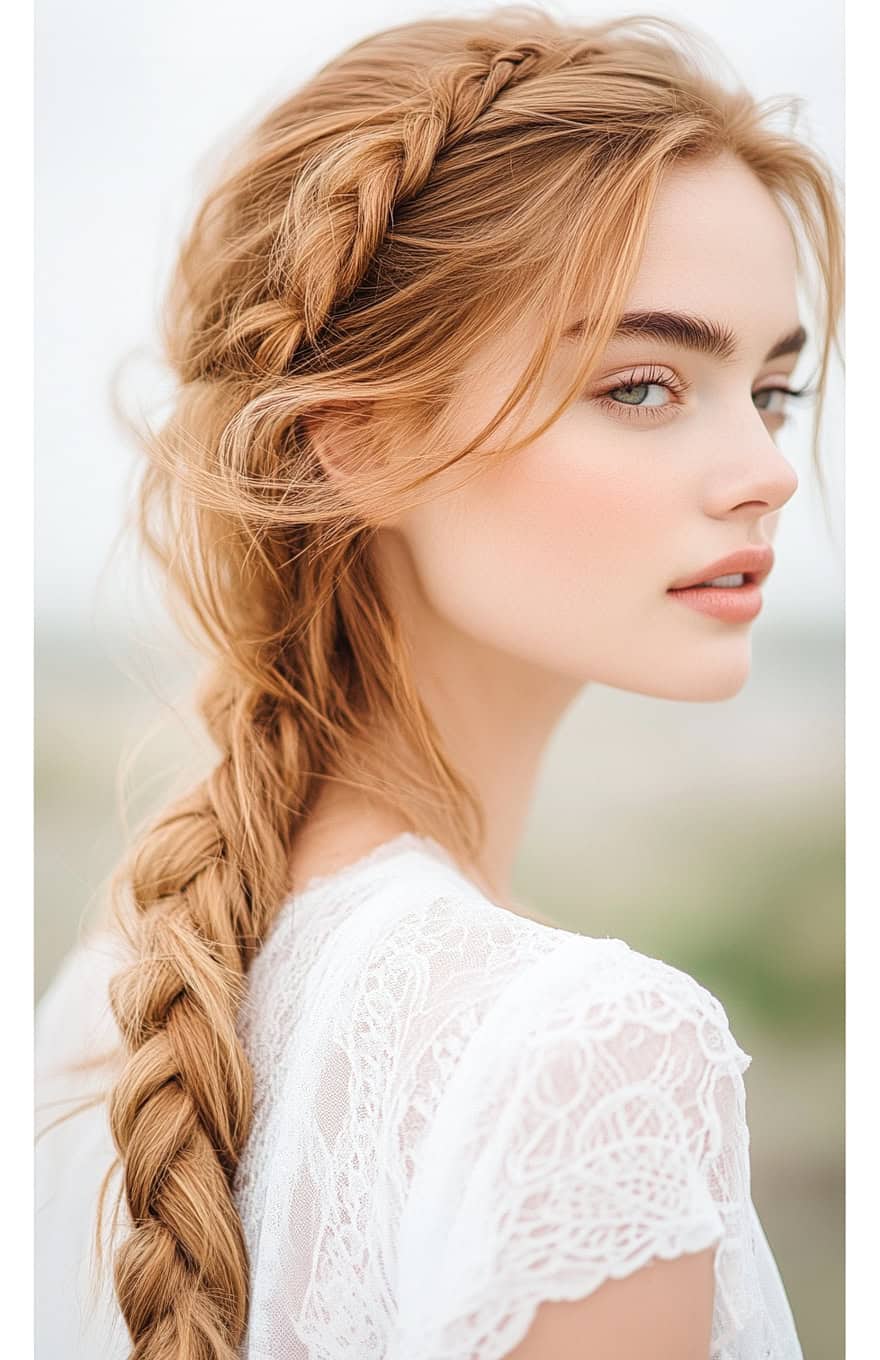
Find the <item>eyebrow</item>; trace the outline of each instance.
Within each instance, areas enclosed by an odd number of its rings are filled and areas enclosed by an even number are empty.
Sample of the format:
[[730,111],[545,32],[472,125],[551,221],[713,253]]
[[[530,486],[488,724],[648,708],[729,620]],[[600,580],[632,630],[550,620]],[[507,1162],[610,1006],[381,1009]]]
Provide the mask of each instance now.
[[[729,327],[710,320],[683,313],[660,311],[640,311],[622,314],[611,340],[635,337],[644,337],[659,340],[715,358],[723,362],[729,362],[736,358],[740,348],[736,335]],[[801,351],[807,340],[807,333],[801,324],[776,342],[766,354],[764,362]],[[589,322],[581,320],[565,332],[565,339],[583,335]]]

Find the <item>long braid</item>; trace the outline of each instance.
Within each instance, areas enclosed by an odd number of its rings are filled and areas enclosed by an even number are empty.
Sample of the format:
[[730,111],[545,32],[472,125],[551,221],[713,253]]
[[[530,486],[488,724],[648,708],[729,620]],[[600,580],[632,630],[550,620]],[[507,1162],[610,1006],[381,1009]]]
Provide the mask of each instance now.
[[[122,1164],[125,1198],[133,1229],[114,1257],[114,1283],[134,1345],[132,1360],[230,1360],[246,1326],[248,1262],[242,1227],[233,1198],[234,1175],[252,1120],[252,1075],[235,1028],[249,963],[289,886],[288,865],[299,808],[289,805],[297,789],[296,732],[285,731],[284,708],[256,688],[230,683],[221,673],[214,689],[203,696],[201,711],[223,758],[208,778],[161,819],[135,856],[130,875],[131,898],[138,911],[136,962],[111,981],[111,1004],[129,1057],[109,1102],[110,1129]],[[332,308],[351,294],[365,273],[397,204],[425,185],[438,152],[457,142],[501,90],[532,72],[546,55],[537,45],[493,52],[484,44],[473,44],[481,59],[433,78],[423,107],[411,107],[395,127],[365,132],[299,180],[293,197],[291,278],[303,280],[301,303],[304,334],[313,343]],[[318,232],[325,251],[321,271],[306,267],[315,250]],[[336,253],[331,269],[325,266],[328,239]],[[268,354],[254,356],[264,370]]]
[[114,1257],[114,1281],[138,1357],[230,1357],[246,1323],[248,1265],[240,1220],[232,1198],[232,1181],[251,1122],[252,1075],[234,1028],[249,959],[260,945],[272,911],[287,889],[291,785],[283,787],[272,771],[290,763],[279,755],[286,748],[255,710],[257,701],[226,686],[204,697],[201,709],[226,756],[201,786],[165,814],[131,866],[131,893],[140,910],[138,962],[113,978],[110,1001],[130,1057],[110,1100],[110,1128],[124,1168],[125,1194],[134,1229]]

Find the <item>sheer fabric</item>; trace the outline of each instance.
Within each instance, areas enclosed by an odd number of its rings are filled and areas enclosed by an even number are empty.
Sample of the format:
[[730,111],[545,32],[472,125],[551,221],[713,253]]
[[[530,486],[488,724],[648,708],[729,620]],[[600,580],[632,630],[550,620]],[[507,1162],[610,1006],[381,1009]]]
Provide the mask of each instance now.
[[[435,841],[406,832],[341,871],[312,881],[284,904],[252,969],[238,1027],[255,1075],[254,1121],[234,1185],[251,1263],[249,1326],[240,1354],[246,1360],[499,1360],[524,1337],[541,1301],[577,1299],[651,1261],[716,1246],[711,1360],[803,1360],[785,1289],[751,1200],[744,1072],[752,1059],[737,1045],[720,1002],[688,974],[610,938],[591,938],[528,920],[490,902]],[[112,1360],[129,1355],[128,1338],[107,1283],[92,1307],[87,1297],[91,1226],[97,1185],[115,1153],[100,1105],[50,1131],[36,1144],[37,1356]],[[105,984],[124,956],[109,934],[80,944],[68,957],[37,1009],[37,1101],[78,1094],[93,1087],[58,1070],[64,1062],[115,1039]],[[38,1129],[64,1107],[39,1112]]]

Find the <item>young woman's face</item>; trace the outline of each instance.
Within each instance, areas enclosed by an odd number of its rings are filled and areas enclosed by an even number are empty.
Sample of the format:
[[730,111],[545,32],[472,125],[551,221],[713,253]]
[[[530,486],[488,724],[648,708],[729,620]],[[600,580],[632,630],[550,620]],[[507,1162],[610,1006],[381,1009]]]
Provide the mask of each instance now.
[[[382,529],[398,583],[405,569],[409,621],[429,646],[429,635],[477,642],[565,678],[680,700],[721,700],[738,692],[749,673],[751,621],[730,622],[691,610],[667,592],[674,581],[691,577],[732,552],[771,541],[780,509],[798,488],[796,473],[775,442],[787,399],[767,389],[790,386],[797,353],[766,360],[770,350],[799,327],[794,244],[787,221],[767,190],[740,161],[727,156],[669,172],[653,211],[644,258],[624,312],[677,312],[733,332],[737,354],[725,360],[666,339],[618,338],[608,347],[582,397],[538,440],[461,488],[406,512],[393,529]],[[514,385],[527,351],[514,370],[509,338],[470,367],[463,390],[462,435],[470,434],[488,420]],[[573,374],[573,348],[566,340],[561,347],[535,416],[550,412]],[[763,587],[766,607],[772,607],[773,575]]]

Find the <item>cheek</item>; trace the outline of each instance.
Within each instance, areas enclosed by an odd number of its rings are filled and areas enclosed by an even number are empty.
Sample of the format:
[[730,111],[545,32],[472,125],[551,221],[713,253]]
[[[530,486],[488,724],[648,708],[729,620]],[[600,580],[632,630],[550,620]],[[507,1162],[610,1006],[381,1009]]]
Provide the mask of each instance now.
[[423,587],[436,611],[463,630],[507,651],[545,661],[564,661],[559,653],[569,639],[581,654],[586,636],[606,644],[630,629],[641,604],[663,590],[663,567],[655,547],[659,529],[657,498],[636,461],[617,458],[606,448],[601,457],[583,440],[570,436],[544,440],[494,468],[430,508],[431,524],[422,524],[414,537],[414,552]]

